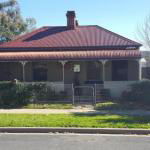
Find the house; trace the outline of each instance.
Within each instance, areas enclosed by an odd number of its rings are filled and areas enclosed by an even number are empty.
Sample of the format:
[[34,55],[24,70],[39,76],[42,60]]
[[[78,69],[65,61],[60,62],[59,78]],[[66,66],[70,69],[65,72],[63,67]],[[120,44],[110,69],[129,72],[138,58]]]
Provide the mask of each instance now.
[[141,54],[139,50],[141,44],[124,37],[101,27],[96,25],[80,25],[76,19],[76,15],[74,11],[68,11],[66,15],[67,17],[67,26],[47,26],[37,29],[34,31],[18,37],[14,40],[0,45],[0,80],[12,80],[15,78],[21,81],[26,82],[51,82],[55,84],[70,84],[74,83],[74,85],[95,84],[103,84],[105,89],[106,88],[110,89],[112,96],[116,97],[120,95],[123,90],[127,88],[128,85],[141,79],[140,63]]

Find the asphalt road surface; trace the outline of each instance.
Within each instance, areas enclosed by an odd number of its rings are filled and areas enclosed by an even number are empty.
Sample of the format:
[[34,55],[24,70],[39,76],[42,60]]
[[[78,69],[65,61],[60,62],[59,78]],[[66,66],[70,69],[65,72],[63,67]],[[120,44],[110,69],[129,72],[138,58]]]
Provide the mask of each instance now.
[[0,150],[150,150],[150,136],[137,136],[111,135],[92,135],[86,134],[82,135],[76,134],[0,134]]

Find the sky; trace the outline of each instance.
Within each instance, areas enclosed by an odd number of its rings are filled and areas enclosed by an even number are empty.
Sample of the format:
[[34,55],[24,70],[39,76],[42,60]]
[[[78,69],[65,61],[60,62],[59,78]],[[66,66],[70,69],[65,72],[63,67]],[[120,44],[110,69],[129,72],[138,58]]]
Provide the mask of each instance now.
[[[76,11],[76,15],[80,25],[98,25],[129,38],[137,41],[137,27],[142,25],[146,17],[146,16],[150,15],[150,0],[18,0],[21,8],[21,10],[23,17],[33,17],[36,19],[37,23],[37,27],[46,26],[62,25],[66,25],[66,12],[69,10],[74,10]],[[1,1],[6,1],[4,0],[0,0]]]

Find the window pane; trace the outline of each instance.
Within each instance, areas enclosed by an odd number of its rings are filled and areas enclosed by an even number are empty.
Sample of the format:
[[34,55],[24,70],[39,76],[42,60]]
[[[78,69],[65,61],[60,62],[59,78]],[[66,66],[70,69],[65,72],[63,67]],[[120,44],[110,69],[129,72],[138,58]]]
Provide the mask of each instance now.
[[124,60],[120,60],[122,61],[112,61],[112,80],[115,81],[127,81],[128,79],[128,61]]
[[33,71],[33,77],[34,81],[47,81],[47,69],[45,68],[35,68]]

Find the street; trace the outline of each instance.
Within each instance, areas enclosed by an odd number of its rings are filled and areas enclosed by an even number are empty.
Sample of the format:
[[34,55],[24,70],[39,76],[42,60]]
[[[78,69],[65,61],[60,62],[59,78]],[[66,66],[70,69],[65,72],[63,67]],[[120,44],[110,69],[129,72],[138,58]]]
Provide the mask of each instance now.
[[124,135],[94,135],[86,134],[82,135],[78,134],[0,134],[0,150],[85,150],[135,150],[149,150],[150,148],[150,136],[144,136],[128,135],[130,136]]

